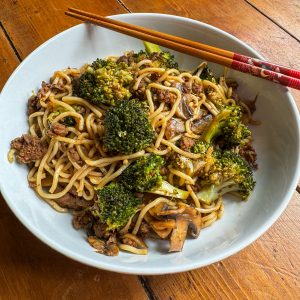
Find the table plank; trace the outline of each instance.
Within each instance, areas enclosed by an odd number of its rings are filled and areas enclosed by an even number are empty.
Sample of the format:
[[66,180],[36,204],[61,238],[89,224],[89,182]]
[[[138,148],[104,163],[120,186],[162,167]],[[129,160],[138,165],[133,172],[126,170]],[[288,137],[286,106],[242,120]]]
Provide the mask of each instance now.
[[244,250],[233,256],[220,262],[207,267],[188,272],[170,275],[146,277],[145,280],[147,285],[156,295],[160,299],[179,299],[183,300],[196,299],[281,299],[284,297],[287,299],[299,299],[300,291],[300,256],[299,252],[300,236],[300,226],[299,222],[300,208],[299,204],[300,198],[299,194],[295,192],[290,204],[285,212],[267,233],[266,233],[257,241]]
[[[215,1],[208,0],[196,1],[198,0],[182,1],[172,0],[168,1],[152,0],[134,1],[136,0],[123,0],[124,5],[132,12],[149,12],[173,14],[187,17],[211,24],[232,34],[256,49],[271,62],[288,66],[292,68],[300,68],[300,45],[297,41],[243,0],[213,0]],[[293,90],[292,93],[300,111],[300,91]],[[282,1],[282,5],[288,6],[285,1]],[[300,10],[295,13],[299,16]],[[262,3],[265,1],[258,1]]]
[[[81,299],[86,297],[90,299],[148,299],[146,294],[137,276],[123,275],[95,269],[73,261],[54,251],[38,240],[20,223],[8,208],[0,193],[0,239],[2,243],[0,249],[0,299]],[[19,61],[2,29],[0,27],[0,91],[13,69],[17,66]],[[34,27],[30,22],[30,18],[22,17],[27,21],[23,23],[24,28],[18,32],[20,38],[28,36],[30,41],[24,41],[22,50],[17,49],[23,58],[25,56],[45,39],[44,35],[40,35],[36,41],[33,29]],[[117,7],[113,7],[113,14],[121,10]],[[10,12],[11,17],[18,18],[15,13]],[[23,7],[21,11],[26,10],[30,7]],[[54,31],[61,29],[54,27]],[[13,42],[19,40],[12,38]],[[0,15],[2,21],[4,15]],[[47,35],[56,34],[52,32]],[[109,14],[109,9],[105,11]]]
[[[155,277],[144,277],[145,285],[156,294],[159,299],[250,299],[274,299],[286,295],[288,299],[296,299],[300,291],[299,280],[300,258],[298,252],[298,246],[300,242],[299,227],[299,195],[296,191],[288,209],[270,231],[249,247],[236,255],[221,262],[208,267],[189,272],[169,276]],[[202,0],[200,7],[198,1],[188,1],[190,2],[148,0],[142,1],[124,0],[123,2],[131,12],[156,12],[181,15],[209,23],[231,33],[260,51],[269,60],[296,68],[300,67],[300,44],[294,39],[248,4],[243,1],[233,0],[215,1],[213,6],[209,0]],[[294,97],[300,109],[300,91],[293,91]]]
[[5,35],[4,31],[0,27],[0,46],[1,44],[0,51],[0,92],[8,77],[16,67],[19,63],[19,61],[16,56],[8,40]]
[[54,1],[24,0],[13,1],[7,0],[2,0],[1,2],[0,19],[12,40],[16,48],[22,59],[25,57],[37,47],[45,41],[62,31],[81,22],[66,16],[64,14],[68,7],[73,7],[105,15],[112,15],[126,12],[117,0],[105,1],[98,1],[96,2],[92,0],[81,1],[53,0]]
[[[229,299],[257,299],[277,298],[277,295],[286,295],[288,299],[295,299],[299,292],[299,256],[297,249],[299,242],[299,208],[296,203],[300,197],[296,193],[286,212],[270,231],[254,244],[235,256],[209,267],[176,275],[145,277],[145,285],[152,294],[152,299],[206,299],[210,298]],[[19,223],[6,206],[0,195],[0,239],[5,242],[4,247],[0,247],[0,299],[21,298],[39,299],[54,294],[53,298],[69,298],[142,299],[146,297],[135,276],[120,275],[93,269],[69,260],[50,249],[35,238]],[[242,1],[213,1],[201,0],[201,8],[198,1],[190,1],[186,4],[175,0],[166,2],[156,0],[132,1],[134,0],[123,1],[134,11],[151,11],[183,15],[204,21],[232,33],[247,42],[271,60],[289,65],[292,67],[299,66],[299,44],[292,42],[287,34]],[[115,5],[117,1],[102,1],[95,3],[91,0],[85,1],[84,5],[73,1],[63,1],[55,0],[42,3],[36,0],[25,0],[13,1],[3,0],[1,4],[0,18],[22,58],[47,39],[64,29],[74,25],[76,21],[66,20],[62,13],[68,5],[108,15],[126,11]],[[7,67],[7,74],[3,75],[3,68],[0,68],[0,85],[19,61],[8,55],[12,50],[1,46],[10,44],[6,41],[3,45],[0,33],[0,63],[2,56],[6,57],[11,67]],[[286,50],[288,55],[284,62],[279,60]],[[274,38],[276,43],[272,49],[267,45]],[[300,104],[300,93],[296,93],[296,98]],[[44,11],[52,17],[43,16]],[[58,285],[58,278],[63,279]],[[295,60],[291,59],[294,52]],[[18,236],[14,235],[17,228]],[[274,294],[278,288],[278,294]]]
[[71,299],[148,299],[146,294],[139,281],[137,276],[120,274],[104,271],[89,267],[71,260],[51,249],[36,238],[19,222],[9,209],[0,194],[0,238],[1,242],[0,253],[0,299]]
[[261,12],[266,15],[280,26],[283,28],[297,39],[300,40],[300,4],[299,0],[289,0],[288,2],[280,0],[263,0],[265,1],[257,0],[245,0],[256,8]]

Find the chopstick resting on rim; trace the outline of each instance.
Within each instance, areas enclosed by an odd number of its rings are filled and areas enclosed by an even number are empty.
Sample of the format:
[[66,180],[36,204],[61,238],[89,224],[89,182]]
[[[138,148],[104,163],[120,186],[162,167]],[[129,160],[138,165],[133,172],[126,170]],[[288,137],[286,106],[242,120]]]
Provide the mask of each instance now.
[[222,65],[241,72],[246,73],[272,81],[279,84],[300,90],[300,71],[277,65],[268,62],[253,58],[229,51],[193,41],[142,27],[115,20],[87,12],[72,8],[70,8],[64,13],[68,16],[103,27],[143,40],[181,52]]

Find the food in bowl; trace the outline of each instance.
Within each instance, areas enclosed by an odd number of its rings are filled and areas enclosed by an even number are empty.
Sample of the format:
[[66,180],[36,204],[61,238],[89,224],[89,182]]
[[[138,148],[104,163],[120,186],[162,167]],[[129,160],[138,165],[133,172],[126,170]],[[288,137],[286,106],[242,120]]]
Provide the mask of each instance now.
[[37,93],[32,95],[28,101],[29,132],[12,141],[8,157],[12,163],[14,155],[19,163],[27,164],[29,168],[28,181],[37,194],[59,212],[71,211],[73,215],[73,224],[76,229],[86,229],[88,242],[99,252],[109,256],[118,255],[119,249],[138,254],[147,254],[148,250],[144,239],[149,236],[170,241],[169,252],[181,251],[187,236],[198,238],[201,229],[211,225],[222,216],[224,209],[222,195],[231,193],[244,200],[248,199],[255,186],[253,171],[257,168],[255,151],[252,145],[252,134],[247,124],[255,124],[251,114],[255,111],[255,101],[242,101],[236,93],[237,83],[222,76],[218,80],[204,61],[193,71],[180,70],[173,56],[168,51],[161,51],[158,46],[145,42],[146,51],[136,52],[130,51],[119,57],[112,56],[105,59],[99,59],[78,69],[70,68],[55,72],[48,83],[44,82]]

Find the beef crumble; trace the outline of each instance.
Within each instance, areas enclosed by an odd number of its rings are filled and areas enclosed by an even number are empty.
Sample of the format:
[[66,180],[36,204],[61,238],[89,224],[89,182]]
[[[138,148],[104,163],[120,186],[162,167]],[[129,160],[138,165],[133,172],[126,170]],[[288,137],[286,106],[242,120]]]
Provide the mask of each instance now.
[[11,142],[11,149],[17,150],[16,151],[16,158],[19,163],[23,163],[26,164],[34,162],[40,159],[44,156],[47,151],[47,147],[48,148],[46,143],[42,142],[40,138],[33,136],[29,134],[25,134],[15,139]]

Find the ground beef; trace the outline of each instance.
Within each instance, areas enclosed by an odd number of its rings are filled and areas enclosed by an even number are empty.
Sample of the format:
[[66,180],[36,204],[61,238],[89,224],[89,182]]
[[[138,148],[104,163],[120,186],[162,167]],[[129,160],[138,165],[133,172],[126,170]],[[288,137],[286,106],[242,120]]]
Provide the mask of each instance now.
[[174,118],[171,118],[167,123],[166,129],[165,131],[165,135],[167,139],[170,139],[176,135],[176,134],[185,132],[185,125],[183,120]]
[[55,84],[47,83],[43,81],[42,83],[42,87],[41,88],[38,92],[36,98],[37,96],[38,100],[44,100],[47,94],[50,90],[57,91],[61,92],[65,90],[65,89],[64,85],[60,84]]
[[49,92],[51,88],[51,84],[49,83],[47,83],[43,81],[42,84],[41,90],[40,88],[37,94],[37,98],[40,100],[45,98],[47,93]]
[[160,168],[160,175],[165,176],[169,173],[169,171],[167,167],[164,166]]
[[145,89],[146,83],[144,79],[143,78],[140,82],[137,90],[133,90],[131,91],[132,93],[133,97],[137,97],[138,99],[143,100],[145,99]]
[[107,225],[105,223],[97,222],[93,225],[93,230],[95,235],[100,238],[108,238],[110,234],[107,230]]
[[157,79],[160,78],[161,75],[158,73],[152,73],[150,76],[150,80],[153,81],[159,80]]
[[139,237],[144,238],[146,238],[149,234],[151,230],[151,226],[147,223],[144,221],[143,221],[140,226],[139,233]]
[[37,137],[35,137],[29,134],[25,134],[20,137],[15,139],[11,142],[11,149],[15,149],[16,151],[16,158],[19,163],[24,163],[26,164],[37,161],[43,157],[47,151],[48,146]]
[[185,136],[183,136],[180,141],[179,147],[183,150],[185,151],[189,151],[192,146],[194,145],[195,141],[195,140]]
[[175,98],[176,98],[176,95],[168,90],[158,89],[153,88],[152,90],[153,92],[154,100],[156,100],[160,102],[164,102],[168,104],[171,103],[173,103]]
[[68,150],[70,155],[73,160],[79,164],[83,163],[82,162],[81,158],[77,151],[75,147],[74,147],[72,148],[71,148]]
[[30,115],[35,112],[39,110],[41,106],[40,106],[38,97],[36,95],[32,95],[28,100],[27,109],[27,114]]
[[117,63],[119,63],[123,62],[127,64],[128,65],[130,65],[133,61],[134,60],[132,56],[133,55],[128,54],[130,55],[124,55],[119,57],[117,61]]
[[57,199],[56,201],[58,205],[64,208],[73,209],[71,210],[79,211],[84,209],[90,206],[92,201],[87,201],[82,197],[77,196],[79,195],[74,195],[73,192],[68,192],[63,196]]
[[184,82],[181,86],[182,93],[187,94],[189,94],[191,91],[191,87],[189,82]]
[[194,82],[193,81],[192,88],[192,93],[194,93],[196,95],[201,95],[199,94],[203,91],[203,87],[202,84]]
[[117,242],[117,240],[116,233],[112,233],[108,239],[107,242],[107,244],[116,244]]
[[83,228],[85,229],[89,227],[93,221],[93,217],[89,210],[85,210],[83,211],[75,212],[73,216],[73,218],[72,223],[74,228],[78,230],[79,229]]
[[256,161],[257,159],[257,155],[255,150],[251,144],[245,144],[239,151],[239,155],[240,155],[249,163],[252,168],[256,170],[258,166]]
[[93,247],[100,253],[109,256],[114,256],[118,255],[119,251],[119,249],[116,243],[108,242],[107,240],[107,242],[97,238],[98,237],[93,236],[89,236],[88,239],[88,241],[92,247]]
[[48,130],[48,134],[50,137],[59,136],[65,137],[68,133],[68,127],[60,123],[55,123],[53,124],[52,124],[49,131]]

